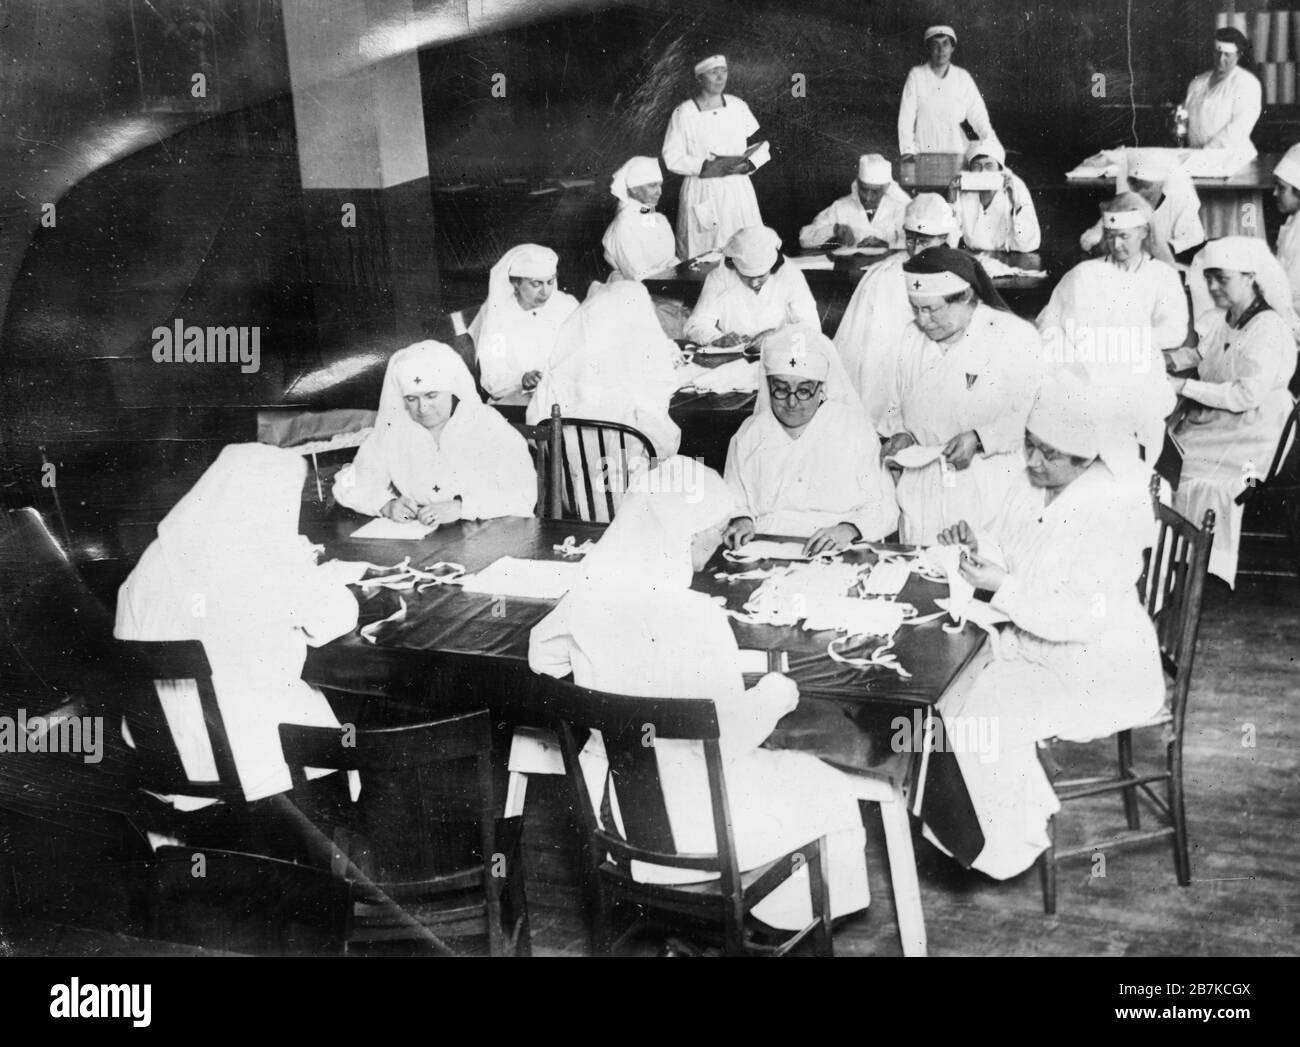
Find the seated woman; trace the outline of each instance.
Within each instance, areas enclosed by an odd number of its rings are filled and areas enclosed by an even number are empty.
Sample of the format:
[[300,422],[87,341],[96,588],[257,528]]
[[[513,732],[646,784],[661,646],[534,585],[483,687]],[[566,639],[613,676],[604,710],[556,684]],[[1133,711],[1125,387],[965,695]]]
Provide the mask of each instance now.
[[1016,486],[1024,484],[1022,446],[1024,421],[1040,382],[1042,347],[1034,327],[1010,313],[980,264],[968,254],[944,246],[926,249],[903,265],[914,321],[903,335],[891,404],[879,431],[889,438],[880,452],[882,460],[915,443],[939,452],[929,463],[903,469],[897,488],[902,542],[931,545],[940,531],[963,519],[983,528]]
[[[1175,264],[1175,257],[1203,243],[1207,237],[1200,217],[1200,200],[1191,179],[1161,151],[1132,149],[1124,152],[1124,168],[1117,180],[1117,196],[1131,192],[1145,200],[1152,209],[1146,248],[1152,257],[1170,264]],[[1104,221],[1100,220],[1080,237],[1080,246],[1090,254],[1105,253]]]
[[1193,262],[1192,279],[1203,279],[1219,311],[1215,321],[1196,347],[1179,349],[1167,354],[1171,370],[1198,367],[1198,377],[1173,381],[1188,408],[1173,433],[1184,448],[1182,475],[1173,500],[1174,508],[1199,526],[1206,509],[1216,510],[1216,526],[1208,570],[1232,586],[1235,580],[1243,507],[1234,503],[1237,495],[1269,466],[1294,401],[1287,388],[1297,366],[1295,336],[1298,326],[1287,277],[1263,240],[1253,237],[1231,237],[1211,241]]
[[471,324],[469,332],[476,348],[481,385],[492,400],[531,393],[553,349],[559,327],[578,306],[576,298],[556,289],[558,255],[548,248],[530,243],[511,248],[490,271],[488,297]]
[[725,262],[708,274],[697,303],[685,327],[685,337],[697,343],[724,347],[733,346],[790,324],[809,323],[815,326],[820,322],[817,305],[801,271],[785,263],[778,234],[766,227],[751,227],[734,234],[723,250]]
[[481,403],[468,370],[457,353],[442,343],[427,340],[397,351],[388,363],[373,432],[360,447],[353,463],[338,472],[333,491],[338,503],[364,514],[432,525],[505,516],[530,516],[537,498],[537,478],[525,441],[495,409]]
[[738,548],[759,532],[808,538],[804,550],[809,555],[843,548],[859,540],[881,540],[895,530],[899,516],[892,483],[878,459],[879,441],[852,389],[833,344],[816,327],[787,327],[766,338],[762,359],[764,373],[754,414],[743,423],[729,445],[725,474],[740,509],[724,533],[728,548]]
[[[527,408],[526,421],[535,425],[549,416],[553,404],[559,404],[562,415],[631,426],[650,439],[656,459],[676,455],[681,433],[669,415],[669,403],[679,383],[674,370],[680,355],[676,345],[663,334],[645,286],[633,281],[614,281],[607,285],[594,284],[585,301],[561,328],[555,351]],[[606,441],[603,450],[596,432],[587,432],[585,449],[572,439],[566,445],[576,497],[585,503],[587,496],[579,477],[585,472],[593,473],[593,485],[603,493],[605,483],[614,485],[615,505],[622,494],[623,477],[650,465],[640,445],[630,444],[624,460],[612,460],[618,452],[618,443]],[[577,506],[583,519],[606,520],[607,510],[604,498],[594,497],[590,506]]]
[[[1093,384],[1110,391],[1098,409],[1105,410],[1111,426],[1126,436],[1129,462],[1155,463],[1163,445],[1165,421],[1177,403],[1162,370],[1160,352],[1181,345],[1188,335],[1188,309],[1179,274],[1173,266],[1152,257],[1148,245],[1153,216],[1148,201],[1130,192],[1103,204],[1102,211],[1106,257],[1084,261],[1066,273],[1036,320],[1049,369],[1064,366],[1084,370]],[[1117,456],[1111,467],[1122,466]]]
[[852,246],[898,248],[903,246],[903,213],[910,198],[894,180],[890,162],[879,154],[867,154],[859,158],[856,178],[847,195],[838,199],[814,218],[800,233],[800,247],[812,249],[828,246]]
[[[158,525],[158,535],[119,590],[114,633],[119,639],[152,641],[201,640],[213,671],[212,680],[240,783],[250,802],[290,790],[292,783],[278,736],[280,723],[340,727],[323,694],[300,678],[308,645],[320,646],[354,629],[359,608],[347,586],[317,565],[313,549],[298,533],[298,516],[306,466],[301,456],[266,444],[228,445],[199,480]],[[159,681],[155,686],[186,773],[193,781],[211,781],[219,777],[194,681]],[[203,806],[212,801],[183,796],[170,798],[182,810]],[[313,769],[309,778],[329,773]]]
[[[1116,476],[1105,463],[1103,441],[1083,389],[1049,378],[1040,393],[1022,432],[1029,484],[1018,496],[1007,500],[985,530],[962,521],[940,533],[940,543],[965,545],[960,570],[965,581],[993,593],[992,606],[1010,618],[997,640],[940,700],[938,708],[946,723],[990,723],[997,748],[990,754],[959,746],[956,755],[986,842],[973,867],[996,879],[1007,879],[1027,869],[1048,844],[1047,821],[1060,805],[1036,755],[1035,742],[1053,737],[1085,742],[1143,722],[1159,713],[1164,703],[1164,680],[1154,627],[1135,591],[1153,528],[1150,499],[1140,478]],[[986,547],[994,542],[1003,550],[1005,566],[993,561]],[[925,835],[942,845],[928,826]]]
[[657,158],[636,155],[613,174],[610,191],[618,201],[618,212],[606,230],[602,242],[606,261],[620,277],[630,280],[640,280],[659,271],[673,268],[678,264],[673,230],[666,217],[655,210],[662,193],[663,176]]
[[957,245],[957,220],[951,206],[938,193],[920,193],[907,206],[904,212],[904,251],[870,267],[859,280],[834,336],[835,345],[872,425],[879,428],[888,410],[893,392],[899,345],[903,333],[913,322],[903,265],[905,261],[931,246]]
[[[692,574],[712,556],[733,506],[728,489],[717,474],[693,461],[675,458],[655,470],[666,474],[650,487],[657,493],[629,495],[615,520],[583,563],[583,580],[531,631],[529,661],[532,670],[561,679],[570,673],[580,686],[650,697],[712,698],[717,705],[728,795],[739,864],[743,871],[755,868],[826,834],[832,916],[839,917],[865,908],[869,901],[862,821],[853,779],[808,754],[759,748],[779,719],[797,706],[797,689],[789,678],[771,673],[746,692],[736,642],[725,613],[705,594],[689,590]],[[704,756],[699,742],[660,740],[654,745],[671,829],[678,852],[717,852]],[[795,931],[811,921],[808,881],[802,869],[754,908],[755,917],[773,927]],[[581,766],[597,810],[610,774],[602,741],[596,732],[581,753]],[[700,875],[634,862],[631,874],[640,882],[690,882]],[[610,808],[615,821],[621,819],[617,783],[610,782]]]
[[1025,183],[1005,165],[1006,150],[996,138],[970,143],[965,151],[967,172],[1001,180],[996,188],[967,190],[961,188],[961,173],[954,178],[949,189],[950,199],[959,218],[964,247],[972,251],[1034,252],[1038,250],[1041,242],[1040,228],[1032,198]]

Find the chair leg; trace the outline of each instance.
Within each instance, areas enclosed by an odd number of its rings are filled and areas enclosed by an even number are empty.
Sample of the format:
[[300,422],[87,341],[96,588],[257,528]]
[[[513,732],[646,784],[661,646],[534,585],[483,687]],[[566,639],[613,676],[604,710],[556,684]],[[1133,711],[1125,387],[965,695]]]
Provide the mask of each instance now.
[[891,802],[881,802],[879,808],[884,831],[900,936],[904,956],[927,956],[927,939],[907,807],[900,784],[891,782],[894,797]]
[[813,915],[817,925],[814,935],[814,942],[817,956],[834,957],[832,937],[831,916],[829,897],[829,869],[826,836],[818,841],[815,861],[810,863],[809,874]]
[[1052,915],[1056,914],[1057,877],[1055,847],[1056,816],[1054,814],[1048,821],[1047,833],[1049,841],[1048,846],[1040,857],[1044,908],[1046,914]]
[[[1124,730],[1117,733],[1118,757],[1119,770],[1122,777],[1127,778],[1132,774],[1132,736],[1130,731]],[[1136,785],[1123,790],[1122,794],[1127,824],[1130,830],[1140,830],[1140,812]]]
[[1177,882],[1181,886],[1187,886],[1191,883],[1189,844],[1186,824],[1181,745],[1176,741],[1169,744],[1168,765],[1170,774],[1168,792],[1171,817],[1174,831],[1174,853]]
[[507,818],[520,817],[523,813],[528,780],[527,774],[511,771],[508,780],[507,792],[503,817]]

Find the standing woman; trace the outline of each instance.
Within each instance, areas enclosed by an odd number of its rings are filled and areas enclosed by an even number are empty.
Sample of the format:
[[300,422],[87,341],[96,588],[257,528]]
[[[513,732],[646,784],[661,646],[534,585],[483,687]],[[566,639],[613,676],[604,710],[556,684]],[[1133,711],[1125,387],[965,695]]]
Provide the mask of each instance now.
[[[1184,105],[1188,113],[1189,145],[1194,148],[1243,149],[1255,156],[1256,150],[1250,136],[1262,112],[1262,89],[1259,79],[1254,75],[1249,42],[1236,28],[1224,27],[1215,31],[1215,56],[1213,69],[1195,77],[1189,85]],[[1241,193],[1217,193],[1202,207],[1202,219],[1207,235],[1211,238],[1240,234],[1264,237],[1262,195],[1257,190]],[[1254,204],[1253,212],[1245,210],[1245,204]]]
[[895,392],[880,432],[889,437],[881,451],[882,460],[913,444],[938,450],[938,457],[919,467],[904,469],[897,486],[901,541],[911,544],[933,544],[939,532],[963,519],[980,529],[987,526],[1010,494],[1024,482],[1023,429],[1040,380],[1043,348],[1034,326],[1012,315],[978,262],[965,252],[937,246],[922,252],[903,266],[915,322],[904,332],[895,377]]
[[1181,480],[1174,494],[1174,508],[1199,526],[1206,509],[1216,510],[1216,528],[1208,569],[1230,585],[1234,585],[1243,509],[1234,499],[1254,476],[1267,469],[1293,404],[1287,385],[1296,369],[1297,357],[1294,335],[1298,325],[1286,276],[1263,240],[1250,237],[1234,237],[1211,241],[1193,262],[1192,279],[1203,278],[1219,312],[1205,337],[1193,348],[1179,349],[1167,355],[1171,370],[1198,366],[1198,378],[1175,380],[1174,387],[1191,407],[1174,431],[1185,451]]
[[744,155],[749,139],[760,127],[747,105],[737,97],[724,94],[728,73],[725,56],[715,55],[697,62],[693,70],[699,86],[698,94],[673,110],[663,145],[663,159],[669,170],[686,177],[680,193],[677,227],[678,257],[688,260],[723,245],[740,229],[763,225],[753,186],[748,177],[756,168]]
[[968,122],[980,140],[995,138],[985,103],[971,76],[963,69],[952,64],[951,60],[956,44],[955,30],[951,26],[939,25],[927,28],[923,37],[929,61],[911,69],[904,86],[898,120],[900,159],[910,160],[918,153],[966,153],[968,138],[960,125]]

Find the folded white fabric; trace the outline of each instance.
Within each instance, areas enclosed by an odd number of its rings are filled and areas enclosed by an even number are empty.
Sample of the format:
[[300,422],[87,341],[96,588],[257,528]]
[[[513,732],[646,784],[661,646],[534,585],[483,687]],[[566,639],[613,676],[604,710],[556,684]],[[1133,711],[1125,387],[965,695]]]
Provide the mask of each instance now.
[[901,449],[888,457],[886,462],[892,462],[905,469],[922,468],[941,458],[945,448],[940,445],[923,445],[915,444]]
[[804,544],[800,542],[784,542],[768,540],[754,540],[736,550],[726,550],[723,555],[729,562],[748,563],[766,559],[792,561],[800,561],[810,559],[803,553]]
[[729,392],[757,392],[760,374],[760,366],[758,362],[739,359],[710,370],[705,374],[698,377],[691,383],[691,387],[704,392],[724,393]]
[[908,605],[890,600],[876,599],[872,600],[842,596],[820,598],[809,606],[803,628],[810,631],[833,629],[853,634],[892,637],[907,617]]

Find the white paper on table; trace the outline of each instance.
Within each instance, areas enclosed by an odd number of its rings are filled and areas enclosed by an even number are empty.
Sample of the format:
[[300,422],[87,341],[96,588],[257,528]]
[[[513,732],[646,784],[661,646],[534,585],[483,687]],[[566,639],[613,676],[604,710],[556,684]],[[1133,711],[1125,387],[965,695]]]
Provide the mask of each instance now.
[[700,378],[710,373],[710,369],[692,362],[682,365],[674,370],[674,375],[678,382],[678,389],[690,387]]
[[[965,605],[963,612],[960,617],[985,629],[992,631],[996,625],[1011,621],[1008,616],[984,601],[971,599]],[[939,598],[935,600],[935,605],[948,612],[955,620],[959,620],[958,616],[952,613],[951,600],[947,598]]]
[[715,249],[705,252],[688,260],[688,264],[692,267],[701,267],[721,263],[724,257],[721,249]]
[[325,571],[332,581],[338,581],[345,585],[353,585],[360,582],[367,571],[372,569],[383,570],[389,570],[390,568],[362,561],[331,560],[319,565],[320,570]]
[[752,541],[736,550],[729,550],[724,553],[725,558],[734,562],[748,563],[764,559],[783,560],[805,560],[809,558],[803,553],[804,544],[800,542],[781,542],[761,539]]
[[436,524],[430,525],[423,524],[416,520],[400,522],[383,517],[376,517],[352,533],[349,537],[357,539],[412,540],[420,540],[438,528]]
[[771,159],[770,141],[764,140],[746,149],[744,155],[753,165],[756,170],[768,163]]
[[502,596],[550,600],[559,599],[578,582],[582,568],[582,561],[529,560],[507,556],[501,558],[476,574],[464,577],[463,591]]
[[831,253],[836,257],[867,256],[876,256],[888,253],[893,249],[886,246],[873,245],[863,246],[850,245],[833,249]]
[[811,254],[807,255],[796,255],[787,257],[787,263],[802,271],[834,270],[834,259],[824,254]]
[[759,362],[739,359],[710,370],[707,374],[696,379],[692,384],[695,389],[705,392],[723,393],[730,392],[757,392],[761,368]]
[[769,667],[768,652],[764,650],[742,649],[738,651],[738,660],[741,673],[747,675],[765,675],[770,671]]
[[885,462],[893,462],[905,469],[923,468],[942,457],[944,450],[944,446],[936,445],[927,446],[914,444],[899,450],[887,458]]
[[851,597],[826,597],[810,601],[802,628],[809,631],[832,629],[840,630],[853,634],[892,637],[904,621],[905,609],[903,604],[888,600],[867,600]]

